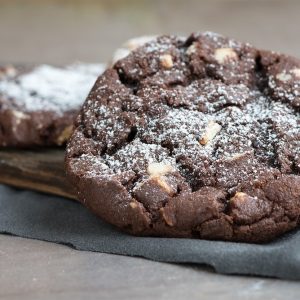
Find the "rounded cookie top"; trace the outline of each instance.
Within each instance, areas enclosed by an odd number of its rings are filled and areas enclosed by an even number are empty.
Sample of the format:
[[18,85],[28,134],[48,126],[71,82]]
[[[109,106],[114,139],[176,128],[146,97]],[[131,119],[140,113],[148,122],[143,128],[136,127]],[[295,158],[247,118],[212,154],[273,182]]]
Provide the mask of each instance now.
[[248,44],[239,42],[213,33],[192,34],[188,39],[171,36],[162,36],[145,44],[117,62],[99,78],[83,106],[67,150],[67,166],[68,172],[78,188],[80,200],[106,220],[124,229],[136,234],[179,236],[248,241],[264,241],[297,226],[300,209],[300,89],[300,61],[288,56],[269,51],[260,51]]

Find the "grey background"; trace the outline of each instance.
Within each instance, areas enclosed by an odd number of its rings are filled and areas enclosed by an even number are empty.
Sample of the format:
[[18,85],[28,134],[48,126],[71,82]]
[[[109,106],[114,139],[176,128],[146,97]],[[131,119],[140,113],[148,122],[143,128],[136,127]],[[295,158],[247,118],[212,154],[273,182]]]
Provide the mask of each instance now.
[[[192,31],[212,30],[248,41],[260,47],[283,51],[297,56],[300,51],[299,35],[300,21],[300,1],[216,0],[199,1],[159,0],[146,1],[138,0],[77,1],[23,0],[0,0],[0,63],[40,63],[45,62],[59,64],[77,60],[95,62],[107,60],[115,48],[127,38],[138,35],[168,32],[184,34]],[[139,258],[134,258],[98,253],[77,251],[64,246],[38,241],[0,235],[0,299],[80,299],[85,298],[118,299],[182,299],[183,297],[191,299],[299,299],[299,283],[272,279],[217,275],[210,270],[192,266],[185,266],[154,262]]]
[[170,33],[187,34],[193,31],[201,31],[205,30],[216,31],[254,44],[260,47],[283,51],[296,55],[300,52],[300,45],[298,41],[300,22],[299,14],[300,10],[300,1],[280,0],[161,0],[59,0],[0,0],[0,62],[43,62],[60,63],[71,62],[75,60],[94,61],[103,61],[109,59],[112,51],[127,39],[133,36],[148,34]]

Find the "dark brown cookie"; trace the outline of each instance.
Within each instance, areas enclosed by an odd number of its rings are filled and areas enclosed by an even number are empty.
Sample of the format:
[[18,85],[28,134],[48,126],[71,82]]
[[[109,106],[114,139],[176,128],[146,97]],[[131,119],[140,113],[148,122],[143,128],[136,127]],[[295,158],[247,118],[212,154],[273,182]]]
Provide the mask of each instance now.
[[97,64],[85,64],[79,63],[62,68],[46,65],[42,65],[34,68],[14,67],[12,66],[0,67],[0,147],[28,147],[58,145],[64,144],[70,135],[74,119],[78,113],[83,101],[96,79],[103,69],[103,65]]
[[165,36],[160,37],[135,50],[108,70],[99,78],[90,93],[77,120],[75,130],[68,145],[66,161],[68,174],[77,188],[79,200],[105,220],[133,234],[213,239],[252,242],[265,242],[299,225],[300,205],[300,122],[299,109],[300,61],[291,57],[268,51],[261,51],[249,45],[210,32],[192,35],[187,39]]

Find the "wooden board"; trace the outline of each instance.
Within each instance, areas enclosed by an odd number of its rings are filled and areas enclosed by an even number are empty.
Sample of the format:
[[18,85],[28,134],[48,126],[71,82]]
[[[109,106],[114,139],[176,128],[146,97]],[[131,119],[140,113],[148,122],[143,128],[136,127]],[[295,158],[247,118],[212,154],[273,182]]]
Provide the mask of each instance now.
[[6,149],[8,150],[0,150],[0,183],[11,185],[16,187],[35,190],[75,199],[75,194],[65,175],[64,164],[64,150],[62,149],[23,150]]

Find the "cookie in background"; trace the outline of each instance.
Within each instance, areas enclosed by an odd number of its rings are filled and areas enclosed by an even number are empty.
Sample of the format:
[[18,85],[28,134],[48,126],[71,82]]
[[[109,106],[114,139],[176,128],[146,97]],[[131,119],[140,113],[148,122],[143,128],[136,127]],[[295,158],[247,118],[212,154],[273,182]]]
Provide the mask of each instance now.
[[33,67],[17,66],[9,65],[0,67],[0,147],[12,147],[31,148],[39,146],[60,146],[64,144],[71,134],[74,120],[81,106],[97,78],[105,69],[105,65],[99,64],[76,63],[63,67],[59,67],[51,65],[41,65]]

